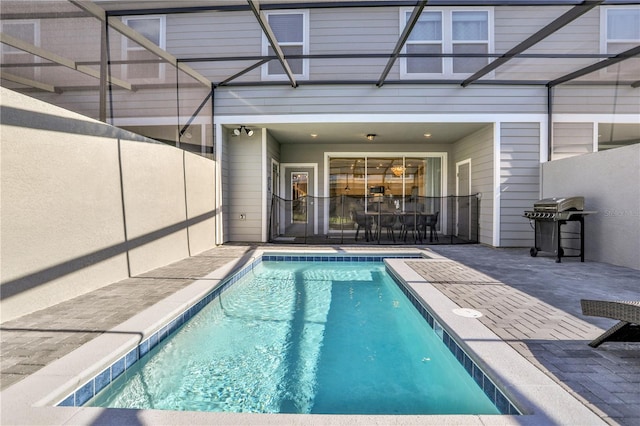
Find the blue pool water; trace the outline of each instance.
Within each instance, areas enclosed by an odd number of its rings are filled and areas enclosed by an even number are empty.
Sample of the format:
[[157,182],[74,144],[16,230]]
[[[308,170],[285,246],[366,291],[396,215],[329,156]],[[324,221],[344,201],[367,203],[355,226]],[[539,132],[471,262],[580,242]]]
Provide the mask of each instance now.
[[93,399],[88,405],[104,407],[232,412],[353,414],[500,414],[495,406],[389,276],[382,263],[366,262],[315,263],[303,262],[262,262],[203,309],[172,336],[154,348]]

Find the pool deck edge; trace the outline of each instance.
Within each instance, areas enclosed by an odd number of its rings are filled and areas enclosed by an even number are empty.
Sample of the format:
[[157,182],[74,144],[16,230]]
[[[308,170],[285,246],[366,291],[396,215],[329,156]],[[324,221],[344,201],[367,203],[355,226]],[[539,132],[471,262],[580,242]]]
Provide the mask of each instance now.
[[[429,306],[435,316],[442,320],[461,341],[476,354],[498,379],[509,385],[505,390],[515,396],[532,414],[520,416],[349,416],[207,413],[181,412],[154,410],[122,410],[85,407],[51,407],[66,389],[71,391],[96,374],[107,361],[117,359],[176,315],[211,291],[229,274],[250,263],[265,252],[278,252],[278,249],[269,248],[250,252],[242,265],[232,261],[115,327],[72,352],[4,390],[0,394],[3,424],[119,424],[135,422],[146,424],[183,424],[187,423],[246,424],[298,424],[302,425],[387,424],[499,424],[604,424],[603,420],[529,362],[477,320],[459,317],[451,312],[457,305],[426,281],[402,260],[396,259],[387,261],[400,276],[410,284],[421,298],[432,301]],[[386,248],[378,251],[428,252],[426,250],[392,250]],[[351,253],[370,253],[372,249],[353,249]],[[302,251],[306,253],[327,253],[326,249]],[[116,348],[108,354],[103,353],[105,347]],[[503,345],[508,352],[496,351],[497,347]],[[441,256],[429,253],[429,257],[447,259]],[[525,377],[527,385],[518,385]],[[477,336],[483,336],[483,341],[478,341]]]
[[385,261],[404,281],[421,300],[434,316],[456,339],[464,348],[470,356],[523,412],[523,416],[518,416],[518,423],[543,424],[576,424],[585,425],[606,424],[601,418],[536,367],[477,319],[465,317],[456,314],[452,311],[460,307],[427,281],[404,261],[392,259]]

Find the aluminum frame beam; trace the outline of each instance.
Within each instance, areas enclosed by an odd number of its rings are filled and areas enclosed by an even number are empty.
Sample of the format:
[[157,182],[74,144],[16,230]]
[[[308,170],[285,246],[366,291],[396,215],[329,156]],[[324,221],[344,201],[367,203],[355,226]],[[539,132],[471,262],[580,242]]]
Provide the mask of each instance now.
[[175,66],[183,72],[201,83],[210,89],[211,81],[184,63],[180,63],[175,57],[159,47],[122,22],[120,19],[107,15],[106,11],[93,3],[79,0],[68,0],[68,1],[95,17],[102,21],[107,21],[110,28],[111,28],[142,46],[154,54]]
[[276,37],[271,28],[263,12],[261,12],[258,0],[247,0],[250,7],[259,24],[260,25],[272,48],[276,54],[280,63],[285,71],[291,84],[294,89],[298,85],[291,69],[278,42]]
[[2,79],[30,87],[44,91],[52,93],[62,93],[62,90],[59,89],[52,85],[40,82],[34,80],[19,76],[3,71],[0,75],[0,79]]
[[511,49],[507,52],[478,71],[468,78],[462,83],[462,87],[466,87],[475,81],[499,67],[511,59],[516,55],[528,49],[570,23],[595,7],[601,4],[605,0],[585,0],[583,3],[575,6],[535,33]]
[[[100,79],[100,72],[84,65],[80,65],[73,60],[67,58],[39,47],[32,44],[16,38],[4,33],[0,33],[0,42],[7,45],[41,58],[46,60],[95,78]],[[128,90],[132,90],[132,85],[125,81],[111,77],[110,81],[113,84]]]
[[[352,0],[350,1],[323,1],[313,2],[309,1],[270,3],[261,6],[262,10],[282,10],[348,8],[383,7],[411,7],[416,5],[416,0]],[[460,0],[431,0],[432,5],[442,7],[505,6],[573,6],[581,4],[584,0]],[[245,5],[213,5],[195,6],[124,9],[108,11],[109,16],[126,16],[156,14],[193,13],[215,11],[220,12],[228,12],[249,11],[249,7]],[[627,0],[605,0],[605,5],[620,5],[637,4],[637,1]]]
[[[637,46],[628,50],[618,54],[612,57],[591,65],[583,68],[561,77],[551,81],[546,85],[549,87],[553,87],[599,70],[620,62],[632,57],[640,55],[640,46]],[[630,85],[635,88],[635,84],[640,82],[634,82]]]
[[399,40],[398,40],[389,60],[386,65],[377,83],[377,87],[382,87],[386,78],[397,59],[399,55],[417,22],[422,12],[428,1],[429,0],[421,0],[414,8],[410,17],[404,28]]

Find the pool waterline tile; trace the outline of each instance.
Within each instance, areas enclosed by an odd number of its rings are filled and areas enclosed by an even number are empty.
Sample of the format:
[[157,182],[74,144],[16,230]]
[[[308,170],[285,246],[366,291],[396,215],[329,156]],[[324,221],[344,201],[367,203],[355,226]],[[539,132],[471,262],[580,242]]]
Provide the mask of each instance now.
[[[149,353],[155,347],[170,336],[231,285],[246,275],[260,262],[383,262],[385,258],[404,259],[425,259],[424,255],[417,253],[399,253],[379,255],[362,254],[302,255],[273,255],[265,253],[255,259],[250,263],[223,280],[203,298],[188,308],[107,368],[75,391],[61,400],[56,406],[82,406],[138,361]],[[409,299],[426,321],[443,340],[445,344],[467,372],[473,371],[472,376],[502,414],[520,414],[516,408],[442,327],[395,273],[387,267],[388,271],[395,282]]]
[[387,271],[394,281],[414,305],[427,322],[433,329],[456,359],[473,378],[486,395],[502,414],[521,415],[520,411],[509,400],[503,393],[464,350],[450,334],[430,313],[404,282],[393,270],[387,267]]

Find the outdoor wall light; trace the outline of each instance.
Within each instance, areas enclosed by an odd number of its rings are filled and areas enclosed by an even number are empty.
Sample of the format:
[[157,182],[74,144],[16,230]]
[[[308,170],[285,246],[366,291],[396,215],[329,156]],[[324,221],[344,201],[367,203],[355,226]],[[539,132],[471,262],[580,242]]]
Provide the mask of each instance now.
[[366,137],[369,141],[373,141],[375,139],[376,135],[377,134],[367,134]]
[[235,128],[233,131],[233,135],[236,136],[240,136],[243,130],[244,130],[249,137],[254,135],[254,131],[244,126],[240,126],[239,128]]

